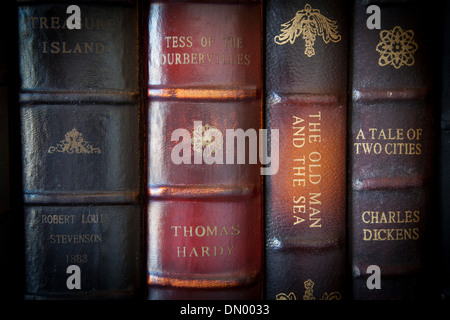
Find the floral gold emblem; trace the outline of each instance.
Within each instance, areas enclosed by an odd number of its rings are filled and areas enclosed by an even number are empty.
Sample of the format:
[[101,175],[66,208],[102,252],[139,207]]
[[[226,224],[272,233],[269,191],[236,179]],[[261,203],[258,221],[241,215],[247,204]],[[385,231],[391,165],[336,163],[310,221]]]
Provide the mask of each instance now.
[[311,57],[315,54],[314,45],[317,35],[322,37],[323,41],[327,44],[330,42],[338,42],[342,39],[337,30],[338,26],[336,21],[331,20],[322,15],[318,9],[314,9],[308,4],[306,4],[303,10],[297,11],[295,17],[289,21],[281,25],[282,26],[281,33],[274,38],[275,43],[282,45],[288,42],[292,44],[294,43],[297,37],[301,35],[305,42],[305,55]]
[[381,66],[391,65],[398,69],[402,66],[411,66],[415,64],[414,54],[418,48],[417,44],[414,40],[414,34],[413,30],[402,30],[401,27],[397,26],[390,30],[382,30],[380,33],[380,41],[375,49],[380,53],[380,57],[377,63]]
[[220,135],[219,137],[211,134],[211,129],[217,129],[217,127],[207,124],[203,126],[201,124],[194,128],[193,141],[192,139],[193,150],[198,154],[203,154],[204,149],[207,154],[213,155],[221,149],[223,144],[223,140]]
[[[303,300],[316,300],[316,299],[313,292],[314,282],[310,279],[309,279],[304,282],[305,292],[303,296]],[[321,300],[341,300],[341,295],[339,292],[335,292],[329,293],[325,292],[320,299]],[[276,295],[276,300],[296,300],[296,295],[292,292],[288,293],[290,294],[280,293]]]
[[[303,297],[304,300],[314,300],[316,299],[313,294],[313,292],[314,282],[310,279],[309,279],[304,282],[305,289],[305,293]],[[335,292],[329,293],[325,292],[320,299],[321,300],[341,300],[341,295],[339,292]]]
[[74,154],[72,153],[83,154],[93,154],[91,153],[100,154],[101,150],[97,147],[94,147],[85,141],[81,133],[77,131],[78,130],[74,128],[65,134],[65,139],[61,141],[55,146],[51,146],[48,151],[48,153],[53,154],[56,152],[63,153]]

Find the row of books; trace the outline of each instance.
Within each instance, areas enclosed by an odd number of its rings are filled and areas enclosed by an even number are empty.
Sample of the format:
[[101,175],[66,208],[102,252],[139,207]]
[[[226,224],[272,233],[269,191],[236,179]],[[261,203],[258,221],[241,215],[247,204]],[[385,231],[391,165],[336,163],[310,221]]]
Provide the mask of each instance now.
[[[230,1],[185,1],[105,1],[72,3],[20,2],[4,10],[4,45],[2,49],[1,133],[2,165],[1,207],[2,276],[6,281],[11,273],[20,272],[20,295],[28,299],[249,299],[286,300],[447,299],[449,294],[449,223],[447,198],[448,100],[445,95],[448,79],[448,30],[444,12],[449,12],[449,5],[441,2],[425,7],[422,1],[254,0]],[[6,31],[9,24],[17,25],[17,33]]]

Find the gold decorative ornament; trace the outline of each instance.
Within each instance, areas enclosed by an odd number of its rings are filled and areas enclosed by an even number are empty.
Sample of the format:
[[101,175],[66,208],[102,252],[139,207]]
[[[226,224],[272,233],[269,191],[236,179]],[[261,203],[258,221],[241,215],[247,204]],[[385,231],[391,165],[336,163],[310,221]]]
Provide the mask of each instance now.
[[295,294],[292,292],[288,293],[290,294],[280,293],[276,295],[276,300],[297,300]]
[[61,141],[56,146],[52,146],[48,149],[48,153],[53,154],[56,152],[63,153],[74,154],[72,153],[81,154],[100,154],[101,150],[97,147],[94,147],[85,141],[81,133],[77,131],[78,130],[74,128],[65,134],[65,139]]
[[340,41],[341,37],[338,33],[337,29],[338,27],[337,22],[329,19],[322,15],[318,9],[314,9],[308,4],[306,4],[303,10],[297,11],[295,17],[289,21],[281,25],[282,26],[281,33],[274,38],[275,43],[282,45],[288,42],[292,44],[294,43],[297,37],[301,35],[305,42],[305,54],[309,57],[315,55],[314,45],[317,35],[322,37],[323,41],[327,44],[331,41],[336,43]]
[[203,126],[199,124],[194,130],[193,138],[191,143],[193,146],[193,150],[198,154],[202,155],[204,149],[206,152],[206,154],[215,155],[215,153],[222,149],[223,139],[221,135],[217,136],[212,135],[210,129],[217,129],[217,127],[207,124]]
[[[310,279],[308,279],[304,282],[305,292],[303,296],[303,300],[316,300],[316,299],[313,292],[314,282]],[[319,300],[341,300],[341,293],[337,292],[327,293],[326,291]],[[296,295],[292,292],[288,293],[290,294],[280,293],[276,295],[276,300],[296,300]]]
[[397,26],[390,30],[382,30],[380,33],[380,41],[377,45],[376,50],[380,53],[380,57],[377,63],[381,66],[391,65],[398,69],[402,66],[411,66],[415,64],[414,54],[418,48],[417,44],[414,40],[414,34],[413,30],[403,30],[401,27]]

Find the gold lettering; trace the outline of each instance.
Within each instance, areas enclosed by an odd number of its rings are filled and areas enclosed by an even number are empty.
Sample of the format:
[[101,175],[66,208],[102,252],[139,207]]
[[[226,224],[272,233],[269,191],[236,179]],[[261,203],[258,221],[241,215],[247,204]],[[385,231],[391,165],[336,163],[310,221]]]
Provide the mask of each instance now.
[[[66,42],[41,42],[43,48],[42,51],[43,53],[60,54],[60,53],[65,54],[88,54],[90,53],[101,54],[105,52],[105,47],[103,43],[85,42],[81,43],[77,43],[70,45]],[[50,51],[49,49],[50,46]],[[95,46],[95,51],[94,49]]]
[[361,139],[365,140],[365,137],[363,132],[362,129],[359,129],[356,139],[357,140]]
[[320,183],[321,181],[321,164],[319,163],[321,159],[321,154],[318,152],[311,152],[309,156],[310,163],[311,162],[313,162],[317,164],[312,164],[312,163],[308,165],[309,171],[309,181],[310,183],[315,185]]
[[59,17],[52,17],[50,18],[51,22],[51,28],[54,29],[58,29],[60,28],[59,19],[60,21]]
[[189,253],[189,257],[198,257],[197,251],[196,251],[195,247],[193,247],[190,254]]
[[177,257],[186,257],[186,247],[177,247]]
[[224,226],[222,229],[221,233],[219,234],[220,236],[227,235],[228,235],[228,231],[226,227]]
[[294,159],[295,162],[300,162],[301,166],[302,164],[304,166],[297,167],[293,167],[294,174],[293,172],[293,174],[295,178],[293,180],[293,186],[305,186],[306,184],[306,169],[304,165],[305,163],[305,156],[303,156],[303,158],[298,159]]
[[305,126],[297,126],[298,124],[303,122],[304,120],[303,119],[299,117],[293,116],[293,117],[295,121],[294,121],[292,129],[295,130],[293,134],[293,143],[294,147],[298,148],[302,148],[305,144]]
[[66,263],[70,264],[79,263],[87,263],[88,261],[88,255],[86,254],[68,254],[64,257],[66,257]]
[[54,214],[43,214],[41,217],[41,223],[46,224],[73,224],[74,222],[74,215]]
[[319,214],[322,212],[318,209],[311,206],[314,205],[321,205],[321,200],[320,202],[319,198],[321,195],[321,193],[310,193],[309,208],[309,210],[312,212],[309,214],[309,218],[312,222],[309,227],[316,227],[321,228],[321,218],[319,217],[314,217]]
[[[222,247],[218,246],[220,247],[214,246],[214,256],[222,256],[224,251]],[[220,251],[218,254],[218,250],[216,249],[220,249]]]
[[188,48],[192,47],[192,36],[166,36],[165,38],[166,44],[166,48],[181,48],[188,47]]
[[170,226],[170,228],[173,232],[172,236],[177,237],[181,236],[184,237],[206,237],[229,236],[236,236],[240,234],[240,225],[233,225],[230,227],[224,226],[220,227],[220,233],[218,225],[212,226],[204,226],[200,225],[198,226]]
[[104,218],[102,214],[92,214],[90,213],[86,215],[84,214],[83,213],[81,217],[81,221],[84,225],[85,224],[102,223]]
[[232,232],[231,235],[236,236],[240,234],[240,232],[239,225],[234,225],[230,228],[232,228]]
[[[28,21],[30,22],[33,29],[39,28],[40,29],[67,29],[67,20],[64,18],[52,16],[53,17],[28,17]],[[118,25],[116,20],[111,18],[106,19],[98,18],[85,18],[81,20],[81,29],[92,30],[94,29],[99,30],[111,31],[116,30]]]
[[177,237],[178,235],[178,230],[181,229],[181,226],[172,226],[169,228],[174,229],[174,237]]
[[207,226],[207,232],[206,236],[217,236],[217,226],[213,226],[211,230],[211,226]]
[[363,229],[363,240],[366,241],[370,241],[372,237],[372,233],[371,231],[367,229]]
[[[209,64],[213,63],[214,60],[216,64],[249,66],[251,63],[251,55],[247,53],[211,52],[165,52],[160,54],[160,61],[161,65],[186,65]],[[169,36],[165,36],[162,42],[162,46],[167,49],[194,48],[194,40],[192,36],[179,36],[171,35]],[[240,49],[244,48],[243,39],[242,37],[225,36],[223,39],[224,49]],[[209,48],[213,47],[215,41],[215,37],[205,36],[201,36],[199,44],[201,48]]]
[[294,215],[293,217],[295,220],[293,224],[294,225],[296,225],[305,221],[306,220],[298,216]]
[[364,211],[361,217],[362,221],[367,224],[394,223],[416,223],[420,221],[420,211],[415,211],[407,210],[405,211],[388,211],[386,214],[383,210],[382,212],[376,211]]
[[184,232],[184,237],[192,237],[192,226],[188,227],[188,229],[185,225],[183,228]]
[[50,243],[54,244],[81,243],[91,243],[102,242],[102,235],[100,234],[51,234],[49,237]]
[[206,229],[202,226],[197,226],[195,229],[195,235],[198,237],[203,237],[206,233]]
[[370,212],[369,211],[365,211],[364,213],[363,211],[362,218],[363,222],[366,223],[370,223],[370,220],[369,220],[365,218],[367,214],[368,215],[370,216]]
[[242,37],[235,37],[227,36],[223,38],[225,48],[233,48],[231,49],[239,48],[243,48],[242,39]]
[[381,217],[379,223],[387,223],[387,219],[385,214],[386,213],[382,212]]
[[47,20],[47,18],[45,17],[39,17],[40,25],[40,29],[44,29],[42,28],[48,29]]
[[[414,224],[420,222],[420,211],[416,210],[407,210],[403,211],[389,211],[385,212],[373,211],[364,211],[361,216],[361,220],[366,224]],[[364,229],[363,230],[363,241],[389,241],[418,240],[420,237],[420,228],[411,226],[413,227],[399,228]]]
[[28,17],[28,20],[31,21],[32,27],[32,29],[35,29],[36,28],[36,24],[39,20],[39,17]]
[[420,221],[419,214],[420,216],[420,212],[418,211],[414,211],[413,213],[414,217],[413,222],[417,223],[418,222]]
[[226,247],[218,246],[205,246],[195,247],[189,248],[185,246],[179,247],[179,245],[176,249],[177,258],[196,258],[211,257],[231,256],[233,252],[234,246],[224,246]]
[[[423,129],[419,128],[410,128],[406,130],[402,128],[388,128],[384,129],[376,128],[369,128],[369,139],[379,141],[381,142],[373,142],[369,143],[357,142],[353,143],[355,154],[375,154],[398,155],[418,155],[422,154],[422,150],[421,143],[416,142],[421,139],[423,135]],[[366,138],[362,129],[359,129],[357,134],[355,140],[365,140]],[[405,142],[405,140],[409,140],[411,142]]]
[[306,213],[306,197],[302,196],[301,196],[296,199],[295,195],[294,197],[293,195],[293,203],[294,201],[293,209],[293,213],[294,213],[293,217],[295,220],[293,224],[294,225],[296,225],[305,221],[306,220],[297,215],[295,214],[302,213]]

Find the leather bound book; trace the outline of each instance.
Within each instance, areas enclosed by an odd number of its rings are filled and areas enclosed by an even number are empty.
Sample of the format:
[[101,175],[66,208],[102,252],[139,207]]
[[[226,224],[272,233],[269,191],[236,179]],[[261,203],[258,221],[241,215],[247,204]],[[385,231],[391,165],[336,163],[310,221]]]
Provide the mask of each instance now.
[[[433,177],[434,117],[436,112],[433,59],[439,61],[440,55],[436,56],[434,49],[440,46],[440,40],[433,36],[441,31],[436,27],[440,10],[437,6],[424,6],[423,1],[388,1],[376,2],[362,1],[355,4],[351,46],[351,131],[349,150],[350,165],[349,216],[353,298],[359,300],[418,299],[434,297],[429,285],[435,283],[434,275],[439,271],[437,265],[427,270],[427,263],[433,261],[438,244],[430,241],[435,230],[432,226],[432,220],[436,220],[434,203],[437,199],[433,197]],[[372,5],[378,6],[381,19],[378,29],[369,29],[367,9]]]
[[[120,2],[80,2],[77,9],[68,9],[70,3],[53,3],[29,2],[19,3],[19,68],[21,83],[19,99],[22,132],[23,184],[25,236],[25,296],[30,299],[103,298],[131,298],[139,294],[141,271],[141,234],[140,171],[142,158],[140,145],[142,132],[140,125],[138,8],[135,2],[124,1]],[[77,11],[80,17],[77,29]]]
[[341,1],[267,1],[266,10],[265,74],[266,78],[265,103],[265,128],[279,130],[279,173],[265,176],[266,261],[265,270],[265,298],[283,300],[341,299],[344,295],[346,230],[346,131],[347,67],[347,30],[346,3]]
[[148,88],[148,175],[147,246],[147,269],[148,299],[260,299],[262,295],[262,213],[260,164],[255,160],[257,156],[259,131],[262,125],[262,44],[261,1],[151,1],[147,10],[148,68],[147,78]]

